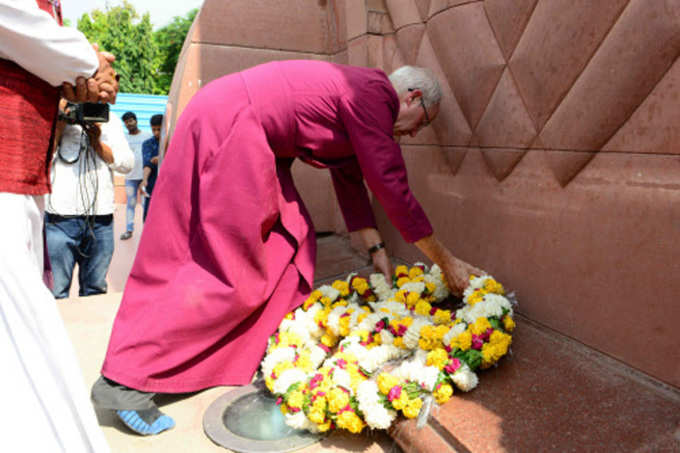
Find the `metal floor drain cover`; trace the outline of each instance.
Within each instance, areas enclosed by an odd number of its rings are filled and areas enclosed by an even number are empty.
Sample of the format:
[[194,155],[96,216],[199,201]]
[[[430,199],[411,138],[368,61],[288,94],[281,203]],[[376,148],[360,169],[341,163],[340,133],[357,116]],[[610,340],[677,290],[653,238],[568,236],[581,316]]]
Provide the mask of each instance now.
[[286,425],[284,417],[276,403],[276,399],[261,385],[255,385],[251,384],[231,391],[221,396],[208,407],[203,419],[204,430],[210,439],[219,445],[234,451],[246,453],[273,452],[288,452],[303,448],[319,441],[322,436],[304,431],[296,430]]

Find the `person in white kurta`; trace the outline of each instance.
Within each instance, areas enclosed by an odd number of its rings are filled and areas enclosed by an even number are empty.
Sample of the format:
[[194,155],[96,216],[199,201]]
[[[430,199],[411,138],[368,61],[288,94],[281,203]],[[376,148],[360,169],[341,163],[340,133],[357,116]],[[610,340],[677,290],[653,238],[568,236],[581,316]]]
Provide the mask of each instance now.
[[[0,192],[0,310],[0,399],[3,408],[0,412],[0,452],[109,452],[108,447],[89,400],[75,353],[57,309],[53,296],[43,282],[43,225],[44,205],[43,196],[25,195],[17,193]],[[97,54],[81,33],[72,28],[60,27],[49,14],[39,9],[34,0],[0,0],[0,58],[12,61],[52,85],[59,86],[64,82],[75,83],[77,77],[90,78],[100,66]]]

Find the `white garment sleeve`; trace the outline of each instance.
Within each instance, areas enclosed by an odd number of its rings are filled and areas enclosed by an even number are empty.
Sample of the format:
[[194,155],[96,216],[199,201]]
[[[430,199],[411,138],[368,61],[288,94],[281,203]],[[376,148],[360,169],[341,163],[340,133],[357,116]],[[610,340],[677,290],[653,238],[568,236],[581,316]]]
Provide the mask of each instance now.
[[40,9],[35,1],[19,0],[0,0],[0,58],[9,59],[54,86],[58,86],[65,82],[75,83],[77,76],[91,77],[99,67],[97,55],[85,36],[74,28],[62,27],[46,12]]
[[127,174],[133,169],[135,162],[135,156],[128,143],[125,135],[123,123],[120,119],[114,112],[109,112],[109,123],[103,123],[101,127],[102,131],[101,141],[111,148],[114,160],[108,167],[113,170],[123,174]]

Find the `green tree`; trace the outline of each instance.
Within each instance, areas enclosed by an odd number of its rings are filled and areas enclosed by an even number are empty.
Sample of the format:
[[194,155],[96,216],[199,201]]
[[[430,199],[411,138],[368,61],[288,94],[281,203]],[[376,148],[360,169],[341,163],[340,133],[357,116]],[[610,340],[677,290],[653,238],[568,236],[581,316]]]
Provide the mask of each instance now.
[[97,43],[103,49],[113,53],[116,57],[114,64],[116,70],[120,75],[120,91],[130,93],[147,93],[162,94],[157,86],[158,70],[158,51],[148,12],[140,17],[132,4],[125,0],[121,6],[108,7],[103,11],[96,9],[87,14],[83,14],[78,21],[77,28],[93,43]]
[[199,10],[194,8],[183,17],[175,16],[172,22],[154,32],[154,38],[158,51],[158,77],[156,81],[158,90],[163,93],[168,93],[181,50],[187,34]]

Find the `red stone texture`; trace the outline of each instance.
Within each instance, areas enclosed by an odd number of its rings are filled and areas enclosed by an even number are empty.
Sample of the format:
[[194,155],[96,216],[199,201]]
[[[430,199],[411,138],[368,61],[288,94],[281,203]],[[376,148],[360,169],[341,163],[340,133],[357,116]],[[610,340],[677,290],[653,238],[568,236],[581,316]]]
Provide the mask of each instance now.
[[[311,58],[382,68],[388,73],[407,62],[430,67],[442,83],[443,97],[440,116],[417,136],[401,142],[412,188],[433,223],[437,235],[456,255],[487,270],[519,293],[522,314],[676,387],[680,385],[680,303],[680,268],[679,213],[680,199],[680,106],[680,0],[295,0],[275,2],[240,0],[207,0],[184,48],[170,95],[169,118],[175,118],[199,86],[220,75],[272,59]],[[295,169],[300,191],[319,229],[343,230],[327,175],[302,166]],[[414,246],[405,244],[376,203],[376,217],[391,254],[409,261],[424,259]],[[664,434],[638,451],[662,451],[675,440],[671,434]]]
[[465,452],[587,452],[680,451],[680,440],[675,436],[680,422],[680,393],[631,371],[625,366],[574,341],[520,318],[513,338],[512,357],[505,357],[497,367],[479,373],[480,385],[470,393],[457,392],[450,401],[434,412],[427,430],[415,431],[411,421],[400,423],[392,432],[399,444],[408,452],[440,451],[419,443],[420,437],[431,438],[430,428],[438,433],[454,451]]

